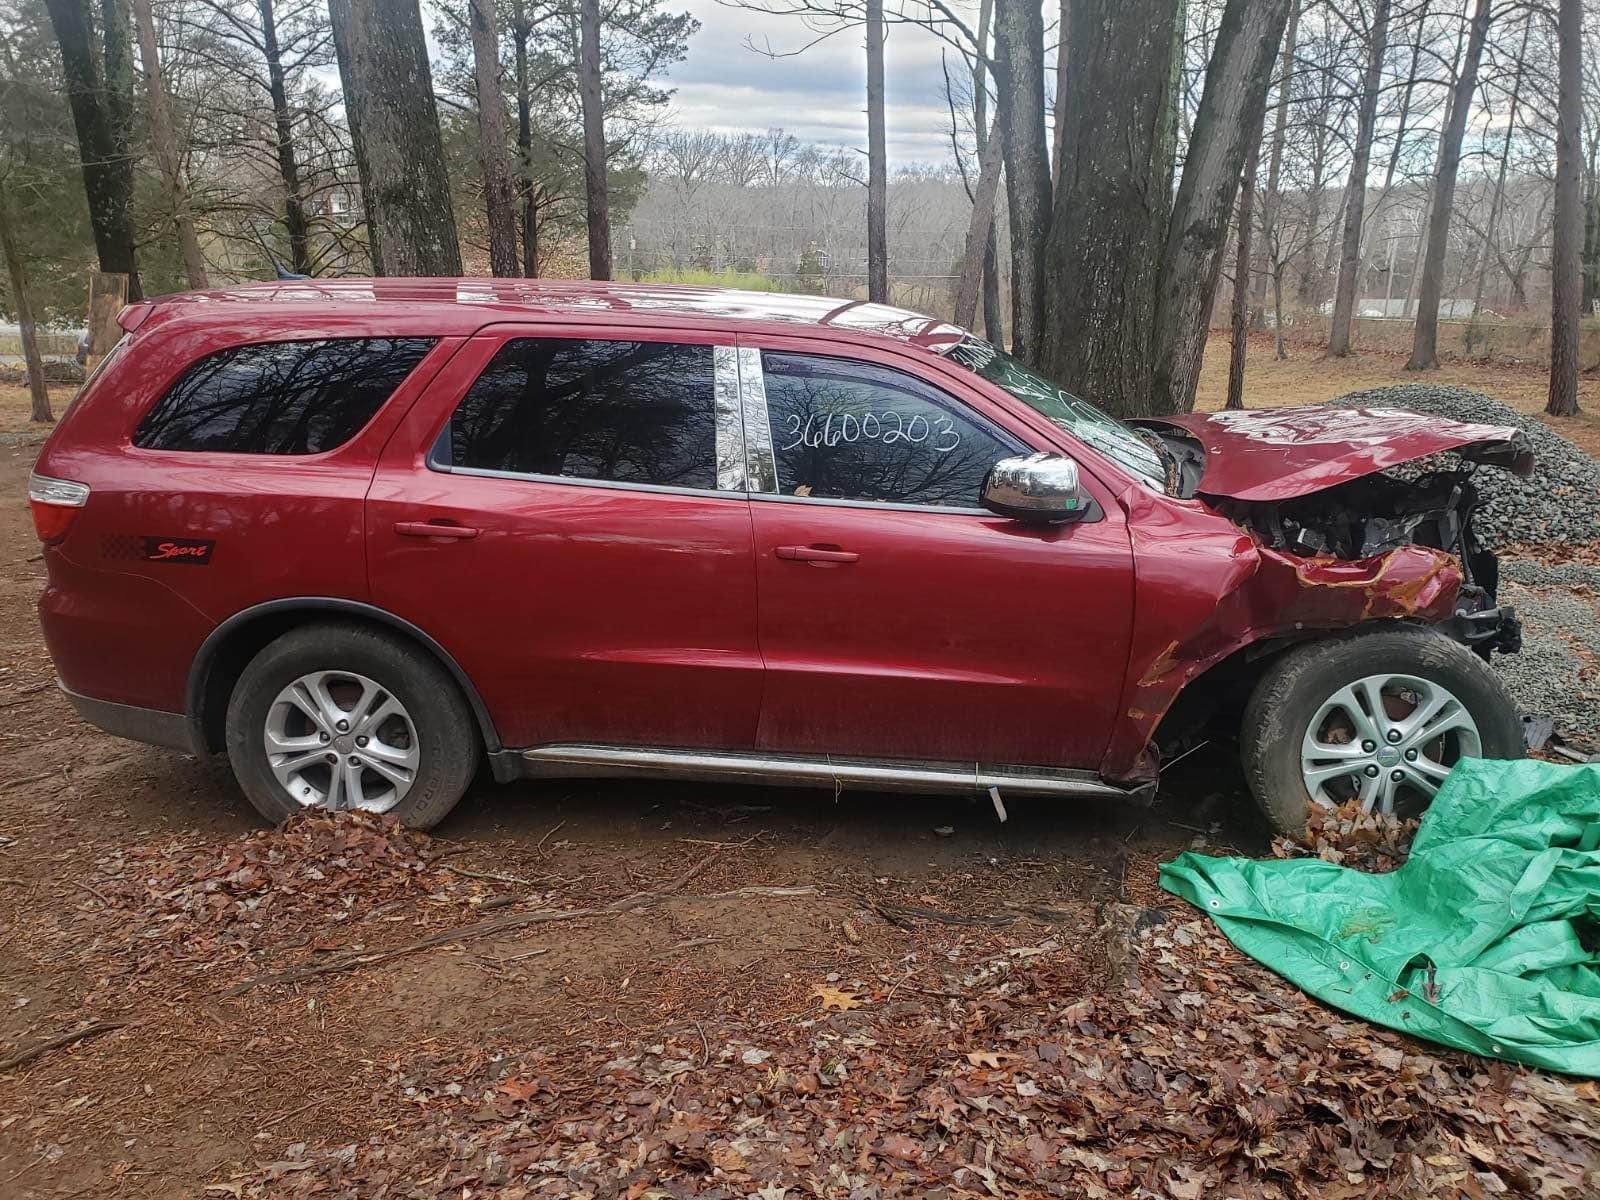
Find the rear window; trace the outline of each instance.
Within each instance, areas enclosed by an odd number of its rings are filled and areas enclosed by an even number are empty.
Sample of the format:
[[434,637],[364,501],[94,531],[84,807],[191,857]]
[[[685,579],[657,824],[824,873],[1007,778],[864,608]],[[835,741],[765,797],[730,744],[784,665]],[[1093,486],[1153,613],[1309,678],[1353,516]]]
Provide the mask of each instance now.
[[134,446],[156,450],[211,451],[273,455],[308,455],[334,449],[359,432],[430,349],[434,338],[372,338],[279,342],[241,346],[211,354],[193,364],[138,426],[133,438]]

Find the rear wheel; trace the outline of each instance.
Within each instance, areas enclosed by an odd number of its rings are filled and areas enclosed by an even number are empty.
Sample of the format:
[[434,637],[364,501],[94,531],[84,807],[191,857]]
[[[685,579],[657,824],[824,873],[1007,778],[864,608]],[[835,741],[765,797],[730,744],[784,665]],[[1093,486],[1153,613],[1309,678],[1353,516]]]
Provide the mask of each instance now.
[[1285,835],[1303,839],[1311,806],[1333,808],[1354,800],[1364,809],[1406,818],[1420,816],[1456,762],[1465,757],[1514,758],[1522,756],[1522,724],[1500,678],[1471,651],[1434,630],[1410,625],[1311,643],[1288,652],[1262,677],[1246,709],[1241,736],[1242,759],[1250,789],[1273,825]]
[[477,737],[471,714],[456,685],[433,660],[394,637],[362,625],[325,624],[292,631],[267,646],[248,664],[234,687],[226,715],[226,740],[230,761],[244,793],[261,814],[274,823],[304,809],[391,811],[410,827],[427,829],[443,818],[465,792],[477,765]]

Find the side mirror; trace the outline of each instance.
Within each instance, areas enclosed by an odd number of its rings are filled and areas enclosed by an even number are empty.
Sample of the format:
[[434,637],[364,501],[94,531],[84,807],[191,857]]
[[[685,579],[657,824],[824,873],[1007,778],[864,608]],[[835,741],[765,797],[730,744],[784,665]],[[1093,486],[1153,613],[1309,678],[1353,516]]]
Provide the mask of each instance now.
[[1002,516],[1037,524],[1061,524],[1081,519],[1090,509],[1090,497],[1081,487],[1077,463],[1068,456],[1040,452],[1026,456],[1007,457],[996,463],[985,478],[980,500],[984,507]]

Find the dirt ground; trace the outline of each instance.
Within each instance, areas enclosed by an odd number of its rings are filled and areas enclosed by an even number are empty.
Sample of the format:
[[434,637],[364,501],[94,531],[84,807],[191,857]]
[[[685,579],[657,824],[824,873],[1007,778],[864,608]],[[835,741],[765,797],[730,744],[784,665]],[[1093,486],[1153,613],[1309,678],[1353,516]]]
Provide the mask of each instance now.
[[[520,1128],[555,1167],[543,1196],[786,1195],[733,1144],[702,1151],[709,1119],[691,1098],[696,1076],[741,1069],[772,1090],[733,1095],[742,1122],[799,1109],[807,1091],[845,1077],[830,1051],[810,1049],[811,1074],[765,1067],[756,1039],[835,1039],[868,1068],[884,1029],[849,1023],[863,1005],[933,1061],[984,1071],[1015,1057],[983,1051],[1018,1014],[1052,1014],[1073,1024],[1036,1050],[1106,1036],[1084,1005],[1116,976],[1100,931],[1115,907],[1172,904],[1156,886],[1156,866],[1188,847],[1260,855],[1268,839],[1226,763],[1205,752],[1176,768],[1154,808],[1012,802],[1004,825],[985,801],[608,782],[476,787],[423,848],[329,830],[265,834],[221,761],[204,762],[102,736],[78,722],[57,694],[33,610],[43,573],[22,493],[36,447],[15,389],[0,393],[0,609],[0,830],[0,1197],[532,1196],[504,1183],[505,1157],[464,1146]],[[1572,1132],[1558,1123],[1596,1096],[1531,1072],[1418,1053],[1417,1043],[1342,1021],[1214,945],[1200,966],[1226,978],[1173,986],[1185,996],[1234,993],[1246,972],[1278,1032],[1240,1032],[1255,1053],[1281,1056],[1286,1030],[1321,1030],[1295,1084],[1306,1097],[1273,1137],[1327,1157],[1334,1135],[1318,1131],[1329,1080],[1377,1061],[1413,1064],[1353,1151],[1342,1146],[1331,1190],[1295,1190],[1265,1167],[1227,1196],[1423,1194],[1372,1189],[1405,1137],[1412,1169],[1467,1183],[1427,1194],[1492,1194],[1525,1168],[1471,1157],[1471,1137],[1419,1119],[1418,1083],[1539,1115],[1544,1153]],[[1010,1169],[963,1142],[969,1189],[887,1183],[932,1166],[901,1133],[845,1148],[848,1119],[827,1117],[831,1149],[859,1166],[861,1181],[792,1195],[1034,1195],[1023,1158]],[[1232,1154],[1254,1172],[1267,1137],[1212,1130],[1194,1163],[1101,1155],[1084,1168],[1105,1185],[1048,1186],[1049,1194],[1200,1196],[1204,1171]],[[579,1167],[622,1144],[621,1122],[673,1104],[691,1109],[687,1134],[605,1187],[577,1181]],[[1188,1077],[1136,1079],[1152,1108],[1146,1133],[1118,1117],[1124,1141],[1199,1146],[1197,1127],[1161,1114],[1161,1095]],[[1032,971],[1026,987],[963,1000],[998,964]],[[7,1070],[7,1055],[94,1022],[108,1026]],[[913,1115],[918,1068],[873,1102],[873,1111]],[[1385,1094],[1382,1083],[1347,1085],[1347,1126]],[[1205,1111],[1230,1129],[1260,1099],[1207,1100]],[[1167,1016],[1136,1009],[1117,1017],[1131,1038]],[[1299,361],[1277,371],[1302,371],[1299,398],[1310,400],[1318,370]],[[1510,376],[1472,384],[1511,397],[1522,384]],[[702,1171],[703,1189],[649,1182]],[[1328,394],[1368,384],[1351,369]],[[1582,1173],[1586,1162],[1564,1147],[1563,1167]],[[782,1169],[811,1170],[797,1148]]]

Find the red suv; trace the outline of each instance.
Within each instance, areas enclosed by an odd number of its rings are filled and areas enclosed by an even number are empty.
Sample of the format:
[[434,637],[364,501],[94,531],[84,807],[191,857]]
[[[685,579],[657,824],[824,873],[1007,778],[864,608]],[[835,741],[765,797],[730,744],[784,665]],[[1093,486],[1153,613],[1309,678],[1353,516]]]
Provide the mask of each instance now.
[[[184,295],[126,309],[123,340],[96,372],[41,453],[29,493],[50,576],[39,610],[64,691],[83,716],[107,731],[200,754],[226,750],[245,794],[271,820],[308,806],[392,811],[417,827],[442,819],[485,760],[496,778],[617,775],[1072,797],[1127,797],[1150,790],[1163,757],[1218,730],[1239,738],[1250,787],[1279,828],[1303,831],[1308,802],[1404,810],[1425,804],[1457,757],[1518,755],[1522,724],[1486,658],[1518,644],[1516,619],[1495,603],[1496,563],[1471,535],[1476,464],[1532,470],[1523,434],[1390,410],[1247,411],[1120,423],[965,331],[914,313],[853,301],[642,285],[431,279],[290,282]],[[1388,468],[1448,449],[1458,454],[1397,473]]]

